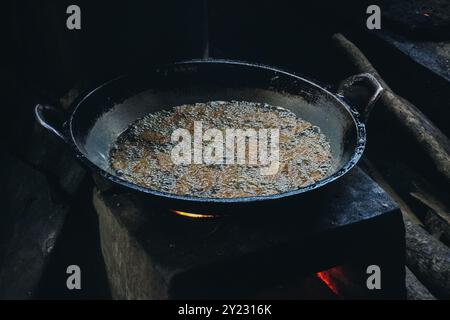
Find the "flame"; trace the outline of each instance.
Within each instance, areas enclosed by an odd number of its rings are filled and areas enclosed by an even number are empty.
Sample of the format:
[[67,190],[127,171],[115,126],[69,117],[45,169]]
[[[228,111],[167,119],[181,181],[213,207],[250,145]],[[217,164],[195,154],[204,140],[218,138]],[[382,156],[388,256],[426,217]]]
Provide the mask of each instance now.
[[174,213],[181,216],[198,219],[201,218],[211,218],[215,216],[210,214],[205,214],[191,213],[182,211],[174,210],[170,210]]
[[333,269],[329,269],[329,270],[321,272],[318,272],[316,275],[334,294],[339,296],[340,295],[339,291],[337,287],[334,283],[332,279],[333,278],[332,273],[333,273]]

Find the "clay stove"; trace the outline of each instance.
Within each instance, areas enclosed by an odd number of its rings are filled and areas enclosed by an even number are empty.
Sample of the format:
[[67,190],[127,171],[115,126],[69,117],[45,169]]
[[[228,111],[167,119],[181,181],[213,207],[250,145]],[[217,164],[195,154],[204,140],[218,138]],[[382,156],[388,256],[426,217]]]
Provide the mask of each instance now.
[[[303,299],[314,298],[336,299],[343,298],[405,298],[405,256],[404,229],[401,212],[391,198],[358,167],[319,194],[320,202],[289,204],[288,212],[274,212],[268,215],[251,214],[244,217],[204,217],[196,213],[175,212],[146,204],[135,195],[126,193],[99,182],[94,193],[94,204],[99,217],[102,250],[113,298],[122,299],[267,298]],[[367,268],[374,265],[381,269],[381,290],[367,288]]]

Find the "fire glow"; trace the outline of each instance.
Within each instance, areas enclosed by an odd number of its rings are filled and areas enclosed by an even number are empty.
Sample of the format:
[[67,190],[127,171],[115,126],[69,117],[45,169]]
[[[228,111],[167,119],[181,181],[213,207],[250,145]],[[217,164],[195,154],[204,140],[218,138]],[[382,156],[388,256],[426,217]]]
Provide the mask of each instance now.
[[333,269],[331,269],[326,271],[320,272],[319,271],[316,275],[335,295],[340,296],[340,294],[337,287],[334,283],[332,279],[333,279],[333,277],[330,273],[334,272],[333,271]]
[[198,219],[205,218],[213,218],[214,216],[215,215],[205,214],[191,213],[182,211],[174,210],[170,210],[174,213],[178,215],[190,218]]

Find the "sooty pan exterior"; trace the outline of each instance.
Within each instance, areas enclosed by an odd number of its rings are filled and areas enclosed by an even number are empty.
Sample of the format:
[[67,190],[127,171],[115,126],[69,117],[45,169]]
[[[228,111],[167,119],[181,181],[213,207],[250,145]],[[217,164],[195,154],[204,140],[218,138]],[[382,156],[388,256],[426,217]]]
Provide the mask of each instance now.
[[[109,81],[76,101],[72,114],[61,124],[61,120],[51,120],[50,114],[56,111],[50,107],[40,105],[36,106],[36,115],[40,123],[57,134],[75,150],[78,158],[92,170],[120,187],[144,196],[152,204],[182,211],[220,214],[225,213],[229,214],[252,211],[272,211],[280,207],[298,203],[300,197],[302,201],[319,196],[317,189],[333,182],[351,169],[362,155],[366,140],[365,127],[358,114],[342,96],[332,93],[321,86],[299,76],[271,67],[229,60],[192,60],[153,68],[131,76],[125,76]],[[170,108],[180,105],[215,100],[230,100],[260,102],[289,109],[303,119],[315,125],[319,126],[330,142],[333,159],[332,170],[328,177],[312,185],[285,193],[273,195],[241,198],[205,198],[168,194],[145,188],[128,182],[115,175],[108,162],[110,147],[117,138],[131,123],[149,113]],[[374,103],[382,89],[373,77],[364,73],[346,81],[345,86],[350,88],[354,82],[369,81],[376,91],[366,105]]]

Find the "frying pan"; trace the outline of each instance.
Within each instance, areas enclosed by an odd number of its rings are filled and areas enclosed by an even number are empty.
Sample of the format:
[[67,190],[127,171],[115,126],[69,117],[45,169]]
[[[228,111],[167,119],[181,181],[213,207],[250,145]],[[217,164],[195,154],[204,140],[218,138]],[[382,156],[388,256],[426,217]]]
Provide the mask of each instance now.
[[[303,198],[316,192],[319,188],[332,183],[344,175],[355,165],[362,155],[366,141],[365,125],[361,119],[366,119],[371,109],[383,90],[378,81],[371,74],[359,74],[346,79],[341,84],[336,94],[313,82],[297,75],[272,67],[238,61],[215,60],[190,60],[156,67],[134,75],[119,77],[100,86],[82,97],[75,102],[71,113],[67,115],[52,106],[38,104],[35,108],[36,119],[41,125],[54,133],[73,149],[78,159],[95,173],[110,181],[114,185],[142,196],[153,206],[162,206],[182,211],[221,214],[229,214],[270,209],[272,210],[282,203],[296,203]],[[271,195],[234,198],[208,198],[193,196],[171,194],[150,189],[129,182],[114,173],[108,162],[110,148],[120,134],[126,130],[131,123],[147,114],[180,105],[215,100],[227,101],[231,100],[267,103],[271,105],[287,108],[301,118],[319,127],[329,140],[333,160],[330,174],[325,178],[313,184],[287,192]],[[354,103],[349,102],[349,96],[353,96]]]

